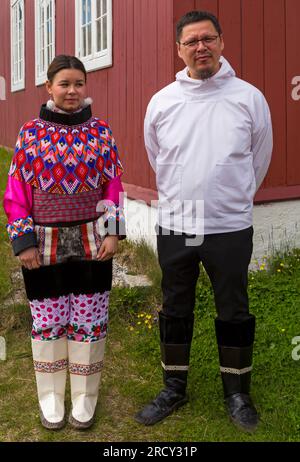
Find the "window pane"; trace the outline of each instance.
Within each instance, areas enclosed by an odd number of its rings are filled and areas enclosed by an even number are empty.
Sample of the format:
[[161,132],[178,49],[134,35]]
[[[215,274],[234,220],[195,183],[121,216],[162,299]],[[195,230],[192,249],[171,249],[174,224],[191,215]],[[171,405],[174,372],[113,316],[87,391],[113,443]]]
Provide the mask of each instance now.
[[97,0],[97,4],[96,15],[96,19],[100,17],[101,15],[101,0]]
[[13,80],[15,84],[17,81],[17,62],[14,63],[14,67]]
[[83,27],[82,30],[82,55],[83,57],[87,55],[87,51],[86,38],[86,27]]
[[52,21],[49,20],[47,26],[47,45],[50,45],[52,42]]
[[45,50],[41,49],[40,58],[40,73],[41,75],[44,69],[44,51]]
[[97,41],[96,46],[96,50],[97,52],[101,51],[101,20],[98,20],[96,24],[96,39]]
[[51,58],[51,53],[52,55],[51,50],[51,46],[48,46],[47,49],[48,50],[47,57],[47,66],[49,65],[52,59]]
[[42,26],[44,19],[43,12],[43,8],[40,2],[39,5],[39,16],[40,26]]
[[18,57],[18,60],[20,60],[22,56],[22,43],[23,42],[19,41]]
[[91,27],[91,25],[89,25],[88,28],[88,36],[87,40],[88,48],[88,55],[92,54],[91,53],[92,45],[91,41],[92,43]]
[[106,14],[107,12],[107,0],[102,0],[102,15]]
[[104,17],[103,18],[103,49],[107,49],[107,16],[106,16]]
[[44,23],[41,24],[40,33],[40,43],[41,49],[43,49],[45,45],[44,40],[45,42],[44,37]]
[[20,33],[20,37],[22,37],[23,31],[23,20],[21,16],[20,18],[19,27]]
[[85,25],[87,21],[86,18],[86,0],[82,0],[82,25]]
[[19,64],[18,69],[18,80],[19,82],[22,78],[22,61],[20,60],[18,64]]
[[91,21],[91,0],[87,0],[87,22],[90,23]]

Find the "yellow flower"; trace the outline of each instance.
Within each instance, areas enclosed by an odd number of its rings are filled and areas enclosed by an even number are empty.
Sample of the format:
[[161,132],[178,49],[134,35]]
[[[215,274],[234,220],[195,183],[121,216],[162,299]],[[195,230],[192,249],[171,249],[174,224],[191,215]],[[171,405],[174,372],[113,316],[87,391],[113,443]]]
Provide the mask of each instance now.
[[149,323],[148,328],[151,329],[152,329],[152,327]]
[[285,332],[286,329],[281,329],[281,332]]
[[281,269],[277,269],[277,272],[281,272]]
[[131,325],[129,328],[130,331],[133,331],[134,329]]
[[141,323],[141,321],[138,321],[137,324],[140,325]]
[[279,266],[284,267],[284,264],[282,263],[279,264],[281,265]]

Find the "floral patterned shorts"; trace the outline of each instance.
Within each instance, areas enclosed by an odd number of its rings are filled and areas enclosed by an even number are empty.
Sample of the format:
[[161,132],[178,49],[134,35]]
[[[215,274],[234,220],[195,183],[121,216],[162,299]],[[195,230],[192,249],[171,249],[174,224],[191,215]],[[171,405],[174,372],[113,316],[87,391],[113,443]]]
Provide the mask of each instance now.
[[79,295],[72,294],[55,298],[46,298],[42,300],[30,300],[30,307],[33,320],[32,333],[32,338],[38,340],[54,340],[67,335],[68,339],[80,342],[93,342],[105,337],[107,328],[108,318],[109,290],[103,293],[99,293]]

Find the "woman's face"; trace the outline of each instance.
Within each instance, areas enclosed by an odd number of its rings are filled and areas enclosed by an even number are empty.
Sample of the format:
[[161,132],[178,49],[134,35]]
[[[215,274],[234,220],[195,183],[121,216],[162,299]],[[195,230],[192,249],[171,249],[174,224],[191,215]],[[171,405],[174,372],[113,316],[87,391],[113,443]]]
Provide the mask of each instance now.
[[67,112],[73,112],[77,110],[81,107],[86,96],[86,85],[84,73],[80,70],[70,68],[72,69],[64,69],[56,73],[52,82],[48,81],[46,83],[47,90],[57,107]]

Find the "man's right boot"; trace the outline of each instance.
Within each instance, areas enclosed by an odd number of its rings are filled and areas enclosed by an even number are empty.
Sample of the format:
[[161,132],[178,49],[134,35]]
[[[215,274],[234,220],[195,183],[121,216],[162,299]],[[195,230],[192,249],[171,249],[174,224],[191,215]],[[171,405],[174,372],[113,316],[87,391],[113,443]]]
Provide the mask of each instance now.
[[152,425],[162,420],[187,402],[186,390],[189,364],[190,349],[193,332],[193,323],[194,319],[193,315],[188,318],[179,318],[169,317],[160,312],[159,315],[159,321],[161,344],[161,361],[163,372],[163,376],[165,387],[150,404],[135,415],[135,420],[140,423],[146,425]]

